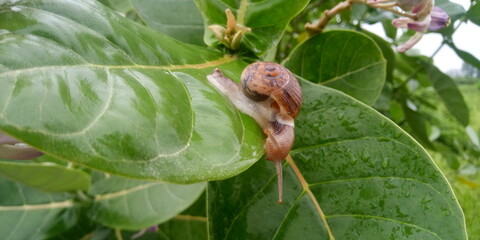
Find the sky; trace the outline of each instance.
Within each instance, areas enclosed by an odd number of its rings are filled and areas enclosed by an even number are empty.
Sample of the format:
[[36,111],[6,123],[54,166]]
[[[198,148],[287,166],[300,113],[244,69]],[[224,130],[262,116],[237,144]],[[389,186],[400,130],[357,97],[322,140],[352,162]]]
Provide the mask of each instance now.
[[[458,48],[468,52],[475,56],[478,59],[480,59],[480,27],[470,22],[463,22],[453,36],[453,41]],[[434,62],[437,67],[444,72],[448,72],[454,70],[459,70],[462,66],[463,60],[458,57],[454,51],[447,46],[443,46],[434,58]],[[434,33],[424,34],[422,39],[414,48],[420,51],[420,53],[427,56],[431,56],[438,48],[441,44],[442,40],[442,35]],[[382,25],[380,24],[376,24],[372,25],[366,25],[365,28],[378,34],[385,37]],[[452,2],[460,4],[467,10],[470,5],[470,0],[449,0]]]

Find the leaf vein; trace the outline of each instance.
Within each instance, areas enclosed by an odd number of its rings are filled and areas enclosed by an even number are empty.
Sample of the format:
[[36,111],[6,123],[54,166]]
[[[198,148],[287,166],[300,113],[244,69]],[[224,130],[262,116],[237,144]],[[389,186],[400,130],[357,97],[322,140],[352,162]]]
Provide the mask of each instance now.
[[441,239],[437,234],[429,230],[414,224],[412,224],[396,220],[396,219],[387,218],[379,216],[366,215],[360,214],[334,214],[336,215],[331,215],[327,216],[328,219],[345,217],[364,218],[369,218],[386,221],[389,221],[401,224],[402,225],[407,225],[421,230],[429,233],[436,237],[437,239]]
[[[335,81],[340,80],[347,76],[357,73],[358,73],[367,69],[375,66],[380,64],[384,64],[384,61],[378,61],[364,66],[353,71],[351,71],[335,77],[322,82],[319,84],[325,85]],[[353,85],[347,81],[343,81],[347,84],[353,87],[358,88],[358,87]],[[369,90],[368,87],[367,90]],[[372,88],[375,89],[377,88]]]

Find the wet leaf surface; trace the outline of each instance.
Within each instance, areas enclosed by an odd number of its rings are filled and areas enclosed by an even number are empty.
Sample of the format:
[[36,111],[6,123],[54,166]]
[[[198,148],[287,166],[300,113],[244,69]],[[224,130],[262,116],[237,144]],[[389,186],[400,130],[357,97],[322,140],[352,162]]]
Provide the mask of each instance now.
[[210,230],[214,239],[289,239],[300,235],[307,239],[328,239],[329,235],[338,239],[395,239],[408,237],[414,239],[466,239],[463,214],[445,178],[422,147],[402,130],[380,114],[363,104],[339,92],[304,81],[302,85],[304,93],[304,107],[296,122],[296,142],[290,158],[284,165],[284,205],[276,205],[276,178],[273,164],[267,161],[260,161],[247,171],[231,179],[209,183],[208,190]]
[[316,35],[298,46],[285,61],[284,65],[294,73],[312,82],[330,87],[342,91],[367,104],[372,105],[378,97],[384,84],[386,77],[386,62],[378,45],[370,38],[363,34],[351,31],[335,30]]
[[0,55],[0,130],[54,157],[79,164],[105,172],[139,178],[185,183],[219,179],[236,175],[253,164],[262,154],[262,134],[253,120],[240,113],[208,83],[206,77],[215,67],[219,67],[232,76],[238,76],[246,64],[234,58],[222,55],[216,51],[182,43],[132,22],[94,1],[20,1],[3,3],[0,12]]

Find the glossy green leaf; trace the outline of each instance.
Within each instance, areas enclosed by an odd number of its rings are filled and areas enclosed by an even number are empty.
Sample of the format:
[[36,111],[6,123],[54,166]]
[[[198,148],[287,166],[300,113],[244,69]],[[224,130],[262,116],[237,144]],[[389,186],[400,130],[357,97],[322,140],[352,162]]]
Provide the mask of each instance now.
[[[170,220],[159,225],[156,231],[150,228],[134,231],[121,230],[122,239],[129,239],[133,236],[138,237],[134,239],[143,240],[163,239],[176,240],[204,240],[208,239],[206,209],[206,195],[204,192],[189,208],[172,218]],[[110,239],[114,240],[118,239],[115,235],[115,231],[106,232],[100,228],[100,231],[97,229],[95,234],[105,234],[109,237],[101,238],[102,239]]]
[[116,228],[133,230],[137,230],[149,227],[166,221],[180,213],[193,203],[202,193],[205,187],[205,183],[198,183],[190,185],[178,185],[161,182],[155,182],[143,181],[113,176],[103,176],[97,174],[90,194],[94,196],[93,204],[88,211],[91,219],[104,225]]
[[205,45],[203,38],[204,32],[203,18],[193,0],[130,0],[131,3],[144,22],[150,27],[161,32],[184,42],[200,45]]
[[133,10],[133,8],[132,4],[130,0],[96,0],[107,6],[111,8],[125,13],[129,11]]
[[467,13],[468,20],[469,20],[476,24],[480,26],[480,4],[476,3],[472,6],[471,6]]
[[462,94],[455,83],[452,78],[442,72],[436,67],[428,63],[424,63],[425,71],[435,90],[438,94],[450,113],[455,117],[458,122],[464,126],[467,126],[469,123],[469,111],[465,101]]
[[263,153],[263,135],[257,125],[251,118],[239,113],[234,106],[207,81],[206,77],[215,67],[219,67],[228,75],[237,80],[245,63],[212,50],[182,43],[134,23],[95,1],[54,0],[50,1],[24,1],[4,2],[0,4],[0,110],[0,130],[54,157],[106,172],[138,178],[187,183],[226,178],[236,175],[251,166]]
[[179,240],[203,240],[208,239],[208,233],[206,211],[206,194],[203,194],[195,203],[186,210],[181,213],[173,218],[169,221],[164,223],[159,226],[158,236],[162,239]]
[[302,85],[304,93],[304,106],[296,122],[296,141],[291,154],[292,158],[284,166],[284,205],[276,204],[277,191],[275,171],[272,162],[260,161],[247,171],[236,177],[222,181],[208,183],[208,218],[212,239],[296,239],[299,235],[303,239],[329,239],[329,230],[335,239],[467,239],[463,213],[446,179],[423,148],[402,130],[380,114],[367,106],[337,91],[304,81]]
[[[280,39],[288,23],[294,17],[308,4],[309,0],[298,0],[294,1],[286,0],[269,0],[265,1],[251,0],[195,0],[200,10],[203,14],[205,24],[206,28],[210,25],[215,24],[226,26],[226,20],[225,9],[230,8],[236,17],[238,24],[251,28],[251,32],[245,34],[242,40],[242,45],[254,53],[258,56],[265,54],[268,50],[276,46]],[[204,38],[207,45],[212,45],[218,42],[211,31],[206,29]]]
[[385,80],[391,82],[393,81],[393,75],[395,64],[395,53],[392,48],[391,43],[390,43],[386,41],[381,37],[371,32],[366,31],[362,31],[373,40],[374,40],[380,49],[384,58],[386,61],[386,67]]
[[369,105],[373,104],[379,96],[386,78],[386,62],[382,55],[381,51],[375,42],[370,38],[360,33],[349,31],[338,30],[327,32],[314,36],[297,47],[283,64],[293,72],[312,82],[340,90],[352,96]]
[[91,180],[90,175],[83,171],[47,162],[41,163],[18,161],[0,161],[0,175],[46,192],[63,192],[79,190],[89,190]]
[[74,225],[76,221],[76,214],[75,205],[72,199],[72,195],[66,194],[48,194],[12,181],[0,177],[0,187],[1,191],[0,198],[0,235],[2,239],[9,240],[13,239],[17,240],[28,239],[44,239],[59,233]]

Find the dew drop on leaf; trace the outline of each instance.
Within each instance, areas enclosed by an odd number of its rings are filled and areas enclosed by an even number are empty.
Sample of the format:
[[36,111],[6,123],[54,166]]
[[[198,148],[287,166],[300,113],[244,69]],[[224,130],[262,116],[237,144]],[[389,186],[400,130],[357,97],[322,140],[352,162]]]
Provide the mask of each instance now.
[[388,168],[389,164],[389,162],[388,158],[384,158],[382,162],[382,168]]

